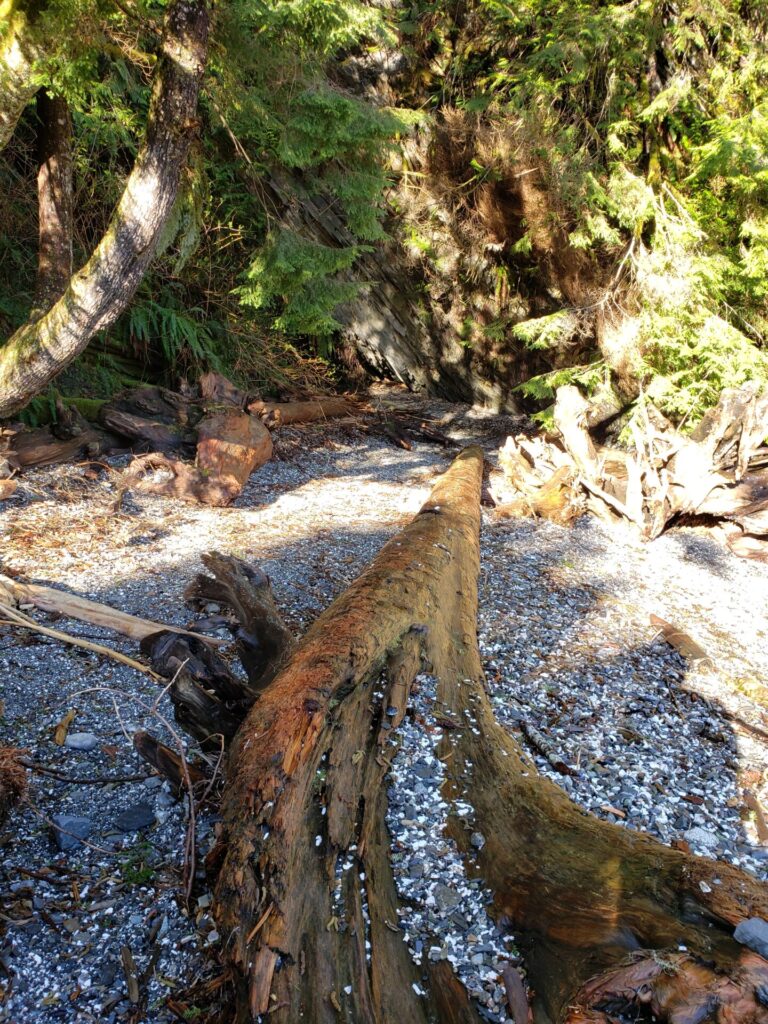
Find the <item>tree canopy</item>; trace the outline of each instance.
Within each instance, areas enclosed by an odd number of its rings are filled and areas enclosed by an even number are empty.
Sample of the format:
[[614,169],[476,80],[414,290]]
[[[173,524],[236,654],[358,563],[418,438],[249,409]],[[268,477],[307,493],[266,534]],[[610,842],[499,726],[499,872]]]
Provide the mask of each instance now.
[[[620,405],[645,394],[675,420],[694,423],[727,386],[768,377],[768,98],[768,15],[760,2],[635,0],[629,3],[475,0],[455,6],[421,0],[383,8],[354,0],[223,0],[213,12],[205,74],[173,201],[136,290],[69,373],[80,390],[105,391],[137,375],[218,367],[268,385],[289,379],[301,357],[328,357],[343,325],[338,313],[371,278],[366,252],[401,260],[427,331],[436,330],[448,287],[456,297],[447,320],[472,366],[484,357],[486,372],[542,410],[559,382],[574,381],[587,391],[615,390]],[[146,138],[165,18],[172,4],[163,0],[3,0],[0,108],[0,330],[6,339],[26,323],[34,306],[38,268],[38,200],[33,185],[38,166],[40,115],[33,101],[40,88],[65,101],[71,116],[74,268],[85,267],[104,236]],[[309,231],[295,212],[310,198],[331,208],[343,227],[332,239]]]

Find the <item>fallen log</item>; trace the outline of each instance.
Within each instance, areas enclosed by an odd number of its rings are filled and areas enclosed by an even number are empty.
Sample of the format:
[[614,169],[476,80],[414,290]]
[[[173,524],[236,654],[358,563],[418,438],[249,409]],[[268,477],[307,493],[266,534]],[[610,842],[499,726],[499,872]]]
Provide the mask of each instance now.
[[247,407],[248,412],[261,418],[264,423],[270,427],[323,420],[339,417],[349,416],[355,409],[347,399],[339,397],[323,397],[310,400],[287,402],[268,402],[258,399],[250,402]]
[[56,404],[57,421],[51,426],[26,430],[20,429],[4,429],[0,434],[0,455],[16,469],[47,466],[85,456],[94,457],[113,444],[112,438],[88,423],[73,406],[67,406],[58,398]]
[[[691,963],[708,967],[700,979],[685,966],[652,982],[661,1020],[680,1021],[675,1009],[684,998],[698,1013],[727,988],[728,1024],[762,1024],[768,1019],[759,1003],[764,965],[748,962],[732,931],[743,919],[768,916],[768,889],[740,870],[666,847],[650,837],[598,820],[572,803],[563,790],[537,774],[510,735],[496,723],[485,689],[476,633],[482,452],[470,448],[458,457],[413,522],[385,546],[365,573],[316,621],[268,686],[260,691],[231,744],[223,807],[223,830],[207,864],[217,876],[214,908],[225,954],[240,976],[237,1019],[288,1022],[376,1024],[480,1022],[480,1015],[447,963],[414,965],[396,925],[398,908],[384,820],[387,772],[412,685],[426,665],[437,679],[437,700],[446,732],[438,750],[446,771],[442,799],[473,807],[472,830],[485,838],[479,853],[472,845],[462,811],[449,814],[449,832],[494,895],[493,914],[500,926],[512,929],[524,956],[535,1020],[603,1022],[600,992],[617,985],[615,974],[632,961],[675,964],[682,944]],[[353,866],[337,880],[337,866],[343,860]],[[642,1001],[643,991],[634,994],[633,1017]]]

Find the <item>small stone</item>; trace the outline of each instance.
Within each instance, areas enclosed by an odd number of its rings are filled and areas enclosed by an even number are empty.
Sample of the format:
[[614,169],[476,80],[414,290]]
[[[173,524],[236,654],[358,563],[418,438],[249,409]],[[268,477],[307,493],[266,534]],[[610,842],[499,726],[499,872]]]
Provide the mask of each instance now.
[[444,911],[455,909],[460,904],[461,900],[459,894],[441,882],[435,887],[434,896],[437,904],[440,909]]
[[754,951],[764,958],[768,959],[768,922],[761,918],[755,917],[739,923],[734,932],[734,939]]
[[156,820],[154,812],[150,806],[146,804],[137,804],[123,811],[117,818],[114,823],[115,827],[122,832],[130,832],[149,827],[155,824]]
[[110,962],[105,964],[100,968],[96,983],[101,986],[108,987],[112,985],[117,975],[117,964]]
[[483,848],[486,842],[485,837],[481,833],[477,832],[473,832],[470,839],[471,845],[475,848],[479,850]]
[[684,833],[684,837],[689,843],[709,849],[713,849],[718,845],[718,840],[715,835],[700,827],[697,826],[690,829]]
[[54,838],[58,848],[62,851],[69,851],[82,846],[81,840],[89,836],[94,826],[90,818],[70,815],[53,815],[52,820],[55,827]]
[[100,741],[94,734],[85,732],[70,733],[65,739],[64,744],[66,748],[82,751],[92,751],[98,746]]

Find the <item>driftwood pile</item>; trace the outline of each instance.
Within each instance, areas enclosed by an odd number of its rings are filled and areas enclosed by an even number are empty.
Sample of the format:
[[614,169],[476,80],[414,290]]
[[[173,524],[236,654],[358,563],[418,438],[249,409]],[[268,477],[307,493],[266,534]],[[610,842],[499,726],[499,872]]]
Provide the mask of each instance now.
[[87,423],[75,407],[58,402],[55,426],[28,431],[6,429],[0,433],[0,498],[7,497],[15,488],[14,472],[24,467],[47,465],[78,458],[93,459],[106,452],[127,447],[150,452],[134,460],[124,475],[123,487],[221,506],[229,504],[241,491],[252,472],[271,458],[273,450],[270,429],[285,424],[352,415],[354,407],[349,400],[338,397],[324,397],[300,402],[270,403],[250,398],[221,376],[210,372],[201,378],[198,395],[181,395],[155,385],[128,390],[98,408],[98,424]]
[[595,442],[588,427],[589,404],[574,386],[558,389],[554,414],[557,436],[509,437],[498,455],[502,469],[493,482],[500,516],[541,516],[563,524],[588,511],[608,519],[623,518],[635,524],[647,540],[657,537],[668,525],[685,517],[718,526],[734,553],[768,561],[768,391],[751,384],[723,392],[717,407],[709,411],[689,436],[676,431],[651,405],[639,406],[643,426],[635,418],[632,449],[607,448]]
[[99,404],[96,423],[86,421],[75,406],[57,400],[55,425],[31,430],[0,427],[0,502],[16,491],[19,470],[74,460],[95,460],[107,453],[129,450],[147,453],[136,456],[123,475],[121,491],[130,489],[224,507],[239,495],[252,472],[273,457],[272,431],[280,427],[332,419],[354,425],[359,432],[379,434],[407,450],[416,437],[451,448],[452,442],[422,418],[403,412],[384,414],[343,396],[321,396],[298,401],[272,402],[249,396],[220,374],[212,372],[202,375],[196,393],[180,394],[152,385],[127,390],[108,402]]

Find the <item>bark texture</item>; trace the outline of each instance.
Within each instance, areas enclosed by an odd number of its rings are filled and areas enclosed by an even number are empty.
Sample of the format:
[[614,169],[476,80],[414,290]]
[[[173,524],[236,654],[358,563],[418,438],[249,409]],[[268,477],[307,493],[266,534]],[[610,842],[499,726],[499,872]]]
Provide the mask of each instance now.
[[43,314],[60,298],[69,284],[73,267],[72,231],[73,227],[72,126],[68,104],[62,96],[52,95],[43,87],[37,94],[38,136],[38,154],[39,166],[37,179],[39,224],[38,266],[34,307],[32,318]]
[[0,418],[15,413],[75,358],[96,332],[113,322],[128,304],[153,257],[176,196],[180,176],[195,130],[198,93],[207,55],[209,17],[207,0],[176,0],[169,9],[150,105],[145,138],[119,203],[102,240],[84,267],[73,276],[64,294],[42,318],[21,327],[0,350]]

